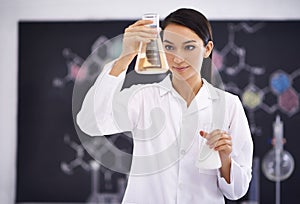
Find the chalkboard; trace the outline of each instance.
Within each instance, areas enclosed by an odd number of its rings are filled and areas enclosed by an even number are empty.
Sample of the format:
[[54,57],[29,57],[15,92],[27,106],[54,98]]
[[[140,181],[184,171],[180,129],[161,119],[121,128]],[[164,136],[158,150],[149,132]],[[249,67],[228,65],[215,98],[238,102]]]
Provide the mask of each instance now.
[[[16,202],[84,202],[90,199],[105,199],[112,202],[121,198],[126,180],[125,175],[100,167],[98,181],[100,197],[95,198],[91,192],[92,180],[91,158],[81,145],[73,122],[72,101],[74,81],[83,63],[92,52],[95,47],[109,39],[122,34],[124,30],[132,21],[49,22],[48,22],[23,22],[19,23],[18,123],[17,183]],[[300,85],[300,63],[298,59],[300,28],[300,21],[212,21],[215,48],[213,57],[214,71],[220,73],[225,89],[238,95],[244,104],[245,110],[250,123],[255,147],[254,156],[261,162],[265,154],[272,148],[271,141],[273,134],[272,124],[278,114],[284,123],[284,136],[288,142],[283,147],[293,155],[296,165],[295,169],[289,178],[281,182],[281,203],[293,203],[297,198],[297,185],[300,181],[300,173],[297,167],[299,160],[298,145],[300,141],[297,132],[297,126],[300,121],[299,99]],[[236,203],[256,197],[263,203],[275,203],[275,183],[266,179],[259,166],[257,172],[259,191],[251,191],[243,198],[236,202],[226,201],[232,203]],[[124,133],[106,137],[125,151],[131,152],[132,142]],[[82,82],[91,85],[95,79],[97,71],[97,66],[90,65],[91,69],[88,78]],[[99,140],[99,138],[92,139],[87,137],[87,140]],[[101,56],[104,64],[106,56]],[[79,96],[84,97],[85,91]],[[121,49],[116,45],[115,49]]]

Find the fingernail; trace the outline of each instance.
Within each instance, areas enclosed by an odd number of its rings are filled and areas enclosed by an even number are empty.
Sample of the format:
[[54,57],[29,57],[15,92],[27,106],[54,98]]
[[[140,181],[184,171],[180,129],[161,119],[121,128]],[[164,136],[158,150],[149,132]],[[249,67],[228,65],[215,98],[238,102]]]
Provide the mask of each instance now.
[[201,129],[200,134],[202,137],[204,134],[204,133]]

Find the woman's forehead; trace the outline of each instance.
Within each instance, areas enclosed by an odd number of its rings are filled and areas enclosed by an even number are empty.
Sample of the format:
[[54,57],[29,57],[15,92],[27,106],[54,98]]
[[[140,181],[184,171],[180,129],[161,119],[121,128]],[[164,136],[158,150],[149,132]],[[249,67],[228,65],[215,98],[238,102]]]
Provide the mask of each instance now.
[[163,42],[169,43],[171,44],[182,45],[190,43],[199,44],[203,45],[203,42],[198,36],[194,37],[193,36],[189,37],[190,36],[184,36],[177,33],[169,32],[164,32],[163,35]]
[[184,26],[176,24],[170,24],[164,29],[163,34],[163,39],[172,42],[183,43],[189,41],[201,42],[202,40],[194,31]]

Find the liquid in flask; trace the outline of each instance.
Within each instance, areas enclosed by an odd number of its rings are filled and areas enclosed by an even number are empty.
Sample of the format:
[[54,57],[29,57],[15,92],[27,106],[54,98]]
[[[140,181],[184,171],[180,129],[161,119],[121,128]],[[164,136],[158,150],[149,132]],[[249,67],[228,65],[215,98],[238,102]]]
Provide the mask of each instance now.
[[[141,42],[139,48],[137,59],[135,66],[135,70],[137,73],[144,74],[155,74],[164,73],[168,71],[169,69],[162,43],[161,39],[159,34],[158,34],[156,39],[146,44]],[[143,19],[151,20],[154,22],[148,26],[159,29],[159,16],[156,14],[143,14]]]

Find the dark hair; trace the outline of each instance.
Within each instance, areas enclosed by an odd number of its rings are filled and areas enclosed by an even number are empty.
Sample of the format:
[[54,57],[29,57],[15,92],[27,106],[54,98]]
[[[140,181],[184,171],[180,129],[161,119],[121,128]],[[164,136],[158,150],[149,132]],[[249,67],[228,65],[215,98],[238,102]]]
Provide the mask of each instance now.
[[192,30],[203,40],[205,46],[208,42],[213,40],[212,33],[211,25],[210,24],[206,17],[201,13],[193,9],[187,8],[181,8],[171,13],[166,17],[162,23],[162,30],[163,28],[164,30],[167,25],[172,23],[181,25],[187,27]]

